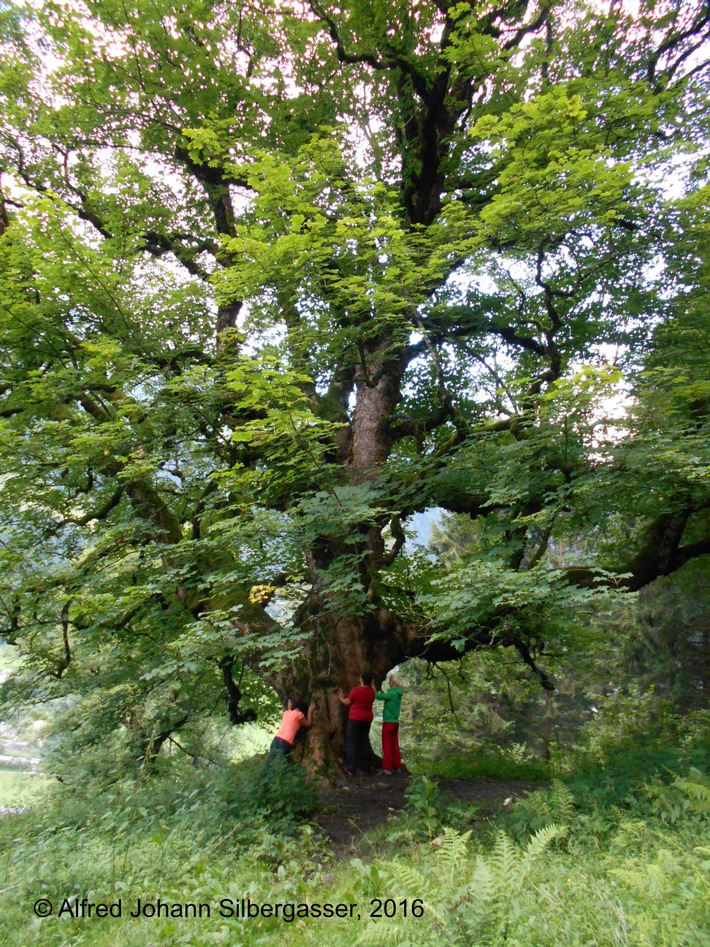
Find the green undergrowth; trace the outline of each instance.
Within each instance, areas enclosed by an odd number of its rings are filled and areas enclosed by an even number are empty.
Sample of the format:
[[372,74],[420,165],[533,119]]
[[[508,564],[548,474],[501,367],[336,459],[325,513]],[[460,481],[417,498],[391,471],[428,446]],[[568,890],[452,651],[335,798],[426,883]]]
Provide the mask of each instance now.
[[[211,770],[172,769],[143,782],[127,777],[56,784],[30,812],[0,818],[0,908],[4,945],[130,945],[279,944],[300,947],[324,940],[330,944],[509,945],[516,947],[618,947],[675,947],[710,944],[710,778],[685,757],[668,768],[668,754],[655,756],[649,747],[644,763],[611,793],[607,765],[527,794],[493,821],[483,822],[473,808],[452,800],[425,774],[410,778],[405,809],[372,836],[368,857],[335,859],[311,820],[316,791],[297,766],[279,766],[266,773],[261,759]],[[80,917],[82,899],[121,912],[121,916]],[[52,915],[40,920],[32,911],[40,897],[52,903]],[[139,899],[144,908],[184,915],[148,916],[137,910]],[[255,917],[237,916],[246,907]]]
[[[465,808],[447,798],[427,775],[411,779],[406,809],[388,829],[392,849],[387,857],[387,837],[380,844],[381,857],[368,865],[354,864],[369,884],[368,896],[378,898],[396,891],[395,904],[412,906],[418,898],[426,908],[422,919],[405,918],[401,909],[362,930],[358,942],[387,945],[398,943],[547,947],[560,945],[672,947],[710,945],[710,777],[677,754],[662,752],[650,745],[644,755],[639,747],[623,792],[610,793],[605,766],[568,782],[553,778],[550,786],[526,795],[485,827],[466,825]],[[622,770],[621,759],[616,759],[615,773]],[[642,758],[645,775],[635,766]],[[666,767],[673,758],[676,769]]]
[[[304,864],[321,862],[327,856],[322,842],[306,819],[315,806],[316,789],[299,768],[277,758],[268,770],[261,758],[216,770],[177,769],[142,781],[124,775],[111,781],[79,777],[51,785],[29,812],[0,817],[0,916],[14,921],[4,930],[2,944],[105,944],[204,943],[204,918],[167,918],[129,918],[139,898],[143,903],[209,903],[246,896],[267,898],[276,880],[301,876]],[[122,906],[121,917],[87,917],[81,901]],[[39,919],[32,909],[40,897],[52,904],[51,916]],[[232,944],[240,926],[233,923],[225,928]]]
[[491,748],[486,748],[463,755],[453,753],[443,758],[435,760],[422,760],[417,763],[417,772],[425,775],[470,780],[485,778],[500,780],[512,780],[538,782],[547,782],[550,777],[550,766],[541,760]]

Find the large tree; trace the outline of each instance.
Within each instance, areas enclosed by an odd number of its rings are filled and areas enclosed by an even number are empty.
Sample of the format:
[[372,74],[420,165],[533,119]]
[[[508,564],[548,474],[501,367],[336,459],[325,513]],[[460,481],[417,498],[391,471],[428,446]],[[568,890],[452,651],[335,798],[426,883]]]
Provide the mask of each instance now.
[[[81,738],[90,743],[120,724],[146,758],[223,693],[235,724],[258,705],[255,681],[316,701],[313,761],[328,764],[340,747],[343,720],[334,689],[353,684],[365,665],[379,675],[411,655],[436,660],[495,642],[510,645],[552,687],[537,658],[555,616],[605,585],[635,589],[709,551],[708,518],[707,265],[702,263],[708,211],[706,60],[710,15],[706,3],[478,2],[250,4],[89,1],[2,8],[0,262],[3,635],[26,652],[26,692],[41,698],[72,694]],[[436,507],[474,519],[478,543],[468,556],[437,568],[406,546],[407,517]],[[550,538],[594,532],[612,539],[572,562],[550,559]],[[614,420],[611,406],[623,396],[627,409]]]

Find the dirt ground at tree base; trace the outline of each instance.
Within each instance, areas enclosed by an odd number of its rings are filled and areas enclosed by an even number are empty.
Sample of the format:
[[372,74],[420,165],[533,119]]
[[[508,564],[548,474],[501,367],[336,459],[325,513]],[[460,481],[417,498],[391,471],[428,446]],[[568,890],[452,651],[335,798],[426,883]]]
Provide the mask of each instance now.
[[[331,843],[333,854],[339,858],[373,853],[364,838],[367,833],[396,816],[403,808],[406,802],[405,793],[411,778],[407,773],[388,775],[380,772],[343,778],[322,788],[315,820]],[[514,799],[541,788],[543,784],[532,782],[488,779],[484,778],[469,780],[432,777],[439,787],[445,800],[454,799],[470,805],[472,824],[485,821]]]

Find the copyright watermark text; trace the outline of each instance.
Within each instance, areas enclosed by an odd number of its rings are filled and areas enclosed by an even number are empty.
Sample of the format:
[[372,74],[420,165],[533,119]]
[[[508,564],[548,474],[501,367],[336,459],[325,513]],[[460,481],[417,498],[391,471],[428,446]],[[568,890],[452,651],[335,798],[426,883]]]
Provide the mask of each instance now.
[[139,898],[128,902],[120,898],[114,901],[91,901],[87,899],[69,898],[54,902],[47,898],[39,898],[33,905],[35,916],[42,918],[128,918],[133,919],[156,918],[225,918],[244,919],[273,918],[289,923],[298,919],[345,918],[362,920],[363,915],[368,918],[396,917],[423,917],[424,905],[420,899],[373,899],[363,906],[348,902],[271,902],[240,898],[225,897],[213,902],[187,902],[158,899],[151,900]]

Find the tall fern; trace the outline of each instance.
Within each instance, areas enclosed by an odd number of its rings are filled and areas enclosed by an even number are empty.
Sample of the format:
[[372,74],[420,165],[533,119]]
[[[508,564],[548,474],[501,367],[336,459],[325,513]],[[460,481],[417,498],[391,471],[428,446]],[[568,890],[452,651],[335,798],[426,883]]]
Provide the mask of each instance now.
[[674,786],[684,792],[688,798],[692,809],[699,814],[710,814],[710,779],[697,769],[691,767],[689,777],[685,778],[677,778],[674,782]]
[[532,834],[551,825],[571,826],[575,817],[576,802],[573,794],[569,787],[560,780],[553,780],[551,788],[537,791],[517,801],[511,813],[510,822],[516,835]]
[[551,825],[539,830],[524,847],[518,846],[506,833],[500,832],[491,851],[472,858],[468,843],[471,832],[461,834],[452,829],[446,829],[441,837],[433,841],[437,851],[433,864],[424,870],[416,870],[413,866],[397,863],[390,867],[393,887],[412,898],[421,898],[425,907],[424,917],[414,930],[411,923],[399,916],[369,925],[357,942],[365,944],[436,944],[493,946],[506,943],[510,928],[517,922],[518,896],[528,877],[535,861],[541,857],[552,842],[566,834],[566,827]]

